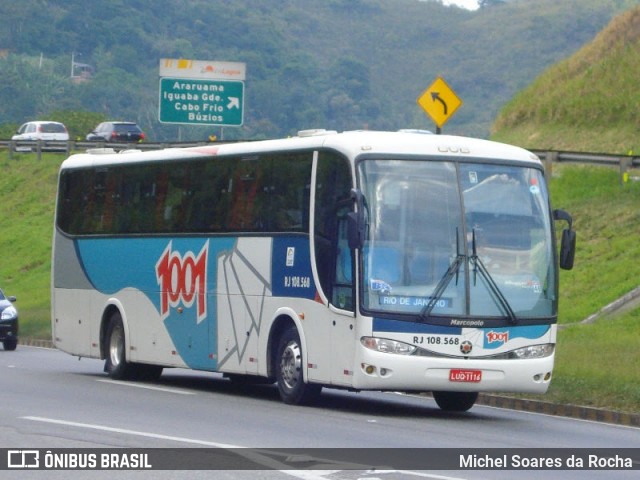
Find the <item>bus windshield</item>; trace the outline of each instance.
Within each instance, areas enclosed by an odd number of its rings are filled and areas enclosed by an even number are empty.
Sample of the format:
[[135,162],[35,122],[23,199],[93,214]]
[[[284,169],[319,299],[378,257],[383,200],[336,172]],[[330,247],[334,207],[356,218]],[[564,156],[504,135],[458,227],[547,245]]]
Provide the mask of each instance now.
[[498,319],[515,324],[521,321],[554,322],[556,308],[552,234],[548,196],[542,172],[534,168],[504,164],[382,159],[371,159],[358,163],[359,182],[365,201],[366,240],[362,250],[363,308],[374,314],[410,315],[410,319],[428,322],[442,317]]

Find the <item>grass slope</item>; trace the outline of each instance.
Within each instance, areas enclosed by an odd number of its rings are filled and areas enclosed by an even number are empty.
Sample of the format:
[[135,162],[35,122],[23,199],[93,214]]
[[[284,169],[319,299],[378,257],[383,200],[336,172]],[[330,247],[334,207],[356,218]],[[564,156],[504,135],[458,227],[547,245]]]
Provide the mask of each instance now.
[[608,26],[589,43],[569,58],[551,67],[517,95],[504,108],[493,125],[491,138],[533,149],[576,149],[592,152],[625,153],[632,151],[640,152],[640,140],[637,133],[637,127],[640,122],[640,112],[637,107],[640,102],[640,91],[637,87],[638,66],[640,62],[640,7],[636,7],[613,19]]
[[[559,332],[555,376],[545,400],[601,407],[610,407],[631,412],[640,412],[640,356],[636,353],[640,347],[640,313],[639,309],[600,319],[595,324],[579,324],[581,320],[640,285],[640,181],[620,185],[618,172],[604,167],[556,167],[550,184],[554,206],[565,208],[573,214],[579,239],[574,271],[561,273],[560,323],[566,327]],[[636,154],[640,153],[640,137],[638,133],[640,91],[637,87],[637,74],[640,63],[640,8],[636,7],[617,17],[592,41],[571,57],[548,69],[508,103],[494,123],[492,139],[536,149]],[[640,173],[630,172],[637,178]]]
[[14,155],[13,160],[8,160],[6,151],[0,153],[0,164],[2,168],[0,178],[0,217],[2,221],[2,228],[0,232],[0,249],[3,253],[0,265],[0,286],[7,295],[15,295],[20,316],[20,336],[32,336],[42,338],[50,338],[50,310],[49,306],[50,292],[50,257],[57,171],[64,156],[57,154],[44,155],[41,161],[36,160],[35,154]]
[[640,238],[640,182],[635,180],[621,186],[618,171],[607,167],[564,166],[556,169],[549,185],[554,206],[564,208],[572,213],[578,237],[574,270],[561,272],[560,323],[564,328],[559,331],[555,376],[545,400],[599,407],[609,407],[631,412],[640,412],[640,356],[636,353],[640,348],[640,310],[636,309],[626,313],[601,318],[592,324],[578,323],[640,285]]

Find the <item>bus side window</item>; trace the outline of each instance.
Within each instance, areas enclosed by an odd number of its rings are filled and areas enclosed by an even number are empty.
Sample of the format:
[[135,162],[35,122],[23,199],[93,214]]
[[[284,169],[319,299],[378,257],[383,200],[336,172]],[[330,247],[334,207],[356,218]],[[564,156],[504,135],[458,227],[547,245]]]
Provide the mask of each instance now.
[[268,211],[265,227],[268,231],[283,232],[308,232],[309,188],[312,163],[312,155],[308,152],[298,154],[284,154],[272,156],[270,160],[270,172],[268,184]]
[[337,253],[336,265],[335,284],[338,285],[352,285],[352,255],[348,244],[347,229],[347,217],[345,215],[338,218],[338,230]]
[[316,265],[321,287],[328,300],[334,305],[342,309],[354,311],[353,272],[352,253],[348,246],[347,225],[347,213],[353,208],[350,193],[352,186],[352,181],[349,163],[336,154],[327,152],[320,152],[316,180],[314,223],[315,227],[314,238]]
[[342,309],[350,310],[354,310],[353,299],[353,267],[352,252],[348,245],[347,222],[347,218],[348,208],[341,208],[337,216],[337,233],[336,252],[335,273],[332,288],[332,303]]
[[87,230],[93,233],[104,233],[104,217],[109,195],[108,192],[108,171],[105,169],[100,169],[95,172],[93,188],[95,208],[93,210],[93,214],[88,227]]
[[154,213],[156,201],[156,197],[155,192],[156,188],[155,179],[155,175],[149,179],[140,174],[138,177],[139,199],[138,216],[136,224],[138,231],[145,233],[149,233],[154,232],[155,227],[154,222]]
[[244,231],[251,232],[260,230],[260,220],[259,211],[262,200],[262,196],[259,190],[260,178],[261,173],[259,168],[258,157],[241,158],[237,164],[232,181],[232,188],[230,191],[232,204],[230,208],[227,227],[231,231]]

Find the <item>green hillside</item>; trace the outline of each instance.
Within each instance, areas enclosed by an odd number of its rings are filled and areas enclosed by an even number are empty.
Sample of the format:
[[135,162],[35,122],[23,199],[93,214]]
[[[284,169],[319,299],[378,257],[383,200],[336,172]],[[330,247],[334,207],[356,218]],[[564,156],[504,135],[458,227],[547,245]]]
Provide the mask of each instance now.
[[50,338],[49,318],[50,248],[52,238],[54,205],[57,170],[63,156],[56,154],[45,155],[41,161],[36,160],[35,154],[13,156],[14,160],[8,161],[6,150],[0,150],[0,163],[2,174],[0,178],[0,215],[3,227],[0,231],[0,249],[3,253],[0,265],[0,286],[7,295],[15,295],[20,316],[21,334],[43,338]]
[[640,70],[640,8],[636,7],[617,17],[598,35],[571,57],[551,67],[512,99],[500,113],[492,128],[492,138],[534,149],[549,149],[617,153],[640,152],[640,136],[637,131],[640,124],[640,90],[638,86],[638,74]]
[[[601,318],[592,324],[577,323],[640,285],[640,208],[640,171],[631,172],[631,182],[621,186],[618,171],[605,167],[564,166],[555,168],[551,181],[552,199],[555,206],[565,208],[573,214],[578,240],[575,269],[561,274],[560,323],[568,326],[559,332],[556,375],[547,398],[563,402],[601,406],[615,406],[634,412],[640,411],[640,357],[634,353],[640,348],[640,309]],[[640,8],[634,8],[616,18],[593,40],[572,56],[550,68],[512,99],[499,114],[492,128],[492,139],[535,149],[640,154],[639,114],[640,92],[636,84],[640,65]]]
[[[224,139],[252,139],[288,136],[303,128],[355,129],[435,128],[415,100],[441,74],[465,103],[446,125],[445,132],[485,137],[501,106],[546,68],[569,55],[593,38],[614,16],[640,4],[640,0],[537,0],[489,1],[476,11],[444,6],[437,1],[401,0],[162,0],[110,1],[102,0],[25,0],[0,2],[0,138],[7,139],[23,121],[47,118],[59,112],[82,112],[117,120],[137,121],[152,141],[203,140],[213,133],[222,136],[220,127],[160,123],[158,117],[159,59],[168,58],[245,62],[247,72],[243,126],[224,128]],[[73,137],[84,137],[96,124],[67,124]],[[88,78],[75,78],[77,62],[87,68]]]

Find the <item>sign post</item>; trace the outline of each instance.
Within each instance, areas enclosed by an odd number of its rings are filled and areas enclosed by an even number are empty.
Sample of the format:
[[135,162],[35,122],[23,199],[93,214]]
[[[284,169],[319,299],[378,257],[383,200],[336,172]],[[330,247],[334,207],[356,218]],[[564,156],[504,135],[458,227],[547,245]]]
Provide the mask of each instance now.
[[417,102],[430,117],[435,121],[437,129],[436,133],[441,134],[441,128],[453,115],[462,104],[462,101],[445,81],[441,77],[437,77],[435,81],[425,90],[417,100]]

